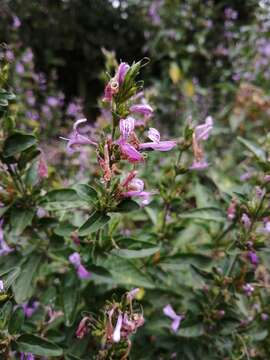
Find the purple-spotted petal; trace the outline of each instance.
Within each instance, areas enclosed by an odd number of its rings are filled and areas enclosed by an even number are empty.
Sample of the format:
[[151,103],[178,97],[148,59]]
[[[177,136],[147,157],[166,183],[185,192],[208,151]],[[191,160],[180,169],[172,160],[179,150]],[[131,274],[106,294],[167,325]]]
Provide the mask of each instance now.
[[144,160],[143,156],[131,145],[127,143],[123,142],[121,142],[120,145],[121,152],[124,156],[128,157],[127,158],[131,163],[136,162],[140,162]]
[[120,128],[121,137],[123,140],[127,140],[130,134],[134,131],[135,123],[135,119],[131,117],[127,117],[126,119],[121,119],[119,123],[119,130]]
[[148,138],[154,142],[157,143],[161,142],[160,141],[160,134],[158,130],[154,128],[150,128],[148,132]]

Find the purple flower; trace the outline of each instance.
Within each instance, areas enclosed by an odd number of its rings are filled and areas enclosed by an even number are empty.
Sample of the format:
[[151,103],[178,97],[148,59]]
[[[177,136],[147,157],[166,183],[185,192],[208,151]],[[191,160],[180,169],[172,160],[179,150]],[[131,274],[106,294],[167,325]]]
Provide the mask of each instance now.
[[163,313],[168,317],[173,320],[171,324],[171,328],[175,333],[177,332],[184,317],[183,315],[179,315],[175,313],[175,312],[170,304],[167,304],[163,309]]
[[265,313],[263,313],[261,314],[261,318],[263,321],[267,321],[269,319],[269,315]]
[[201,141],[202,140],[206,140],[208,139],[213,128],[213,120],[211,116],[209,116],[205,119],[205,123],[197,126],[196,125],[195,130],[194,130],[197,142]]
[[121,339],[121,330],[123,319],[123,317],[121,313],[119,313],[117,321],[115,328],[113,332],[113,337],[112,335],[113,342],[118,343]]
[[119,144],[122,155],[131,163],[140,162],[144,160],[144,158],[140,152],[135,149],[135,147],[126,142],[120,141]]
[[258,257],[255,251],[250,250],[249,252],[248,250],[247,256],[249,260],[252,265],[257,266],[259,262],[259,261]]
[[256,186],[255,189],[256,196],[258,200],[262,200],[266,192],[266,190],[261,188],[258,186]]
[[160,134],[158,130],[154,128],[150,128],[148,132],[148,138],[153,141],[140,144],[139,147],[140,150],[149,149],[160,151],[169,151],[177,145],[176,141],[160,141]]
[[69,256],[69,260],[72,265],[74,265],[74,266],[77,271],[78,277],[81,279],[89,279],[91,275],[91,273],[87,271],[87,270],[81,263],[81,258],[79,253],[77,252],[75,252]]
[[48,96],[47,101],[46,101],[48,105],[54,108],[58,106],[59,104],[59,99],[56,97],[52,96]]
[[13,51],[11,50],[7,50],[5,53],[5,57],[8,62],[10,62],[14,61],[15,57]]
[[190,168],[192,170],[202,170],[208,167],[208,164],[204,157],[204,153],[203,148],[201,142],[207,140],[213,128],[213,120],[211,116],[209,116],[205,119],[205,123],[200,125],[197,125],[194,130],[192,140],[192,146],[194,155],[194,159],[193,163]]
[[3,280],[0,280],[0,293],[4,292],[4,284]]
[[126,119],[120,119],[119,126],[119,128],[121,136],[121,140],[126,141],[128,140],[128,138],[134,130],[135,124],[135,119],[131,117],[127,117]]
[[30,63],[32,61],[34,56],[32,51],[29,47],[29,49],[27,49],[22,57],[22,61],[25,63]]
[[24,74],[25,69],[24,68],[23,64],[19,62],[16,64],[16,70],[17,74],[21,75]]
[[39,306],[39,302],[37,301],[36,301],[31,304],[28,302],[27,302],[23,304],[22,305],[23,310],[26,317],[29,318],[32,316]]
[[246,296],[249,296],[247,297],[251,296],[255,289],[254,288],[251,284],[247,283],[246,284],[242,286],[244,292]]
[[4,256],[13,251],[13,249],[11,249],[5,241],[4,238],[3,220],[4,219],[0,219],[0,256]]
[[153,112],[153,110],[151,106],[147,104],[134,104],[136,105],[132,105],[129,110],[133,113],[136,113],[144,115],[146,119],[150,118],[152,116]]
[[88,272],[88,271],[81,263],[77,269],[77,273],[79,278],[82,279],[89,279],[91,276],[90,272]]
[[245,228],[248,229],[249,229],[251,225],[251,221],[249,217],[246,213],[244,213],[241,218],[241,221]]
[[78,129],[79,125],[86,122],[88,120],[86,119],[80,119],[75,122],[73,127],[73,131],[69,139],[61,137],[61,139],[68,140],[67,149],[69,153],[73,153],[75,148],[75,151],[79,145],[80,148],[80,145],[92,145],[97,146],[97,143],[94,142],[84,135],[80,134]]
[[21,25],[21,22],[19,18],[17,17],[19,16],[14,15],[13,17],[13,21],[12,25],[14,29],[18,29]]
[[237,204],[235,200],[236,199],[233,199],[227,210],[227,216],[228,220],[233,220],[235,218],[236,214],[236,208]]
[[128,300],[131,301],[136,297],[140,290],[139,288],[135,288],[133,289],[126,294],[128,295],[126,295]]
[[194,160],[192,164],[189,168],[191,170],[203,170],[207,168],[208,168],[209,165],[207,161],[205,160],[198,161]]
[[142,199],[142,205],[148,205],[150,201],[152,193],[150,192],[144,191],[144,184],[143,180],[137,178],[133,178],[127,182],[124,183],[126,183],[125,186],[127,190],[127,191],[122,192],[121,195],[124,197],[138,197]]
[[33,354],[31,353],[21,353],[21,360],[35,360],[35,358]]
[[116,75],[116,78],[120,86],[123,83],[125,76],[128,71],[130,67],[127,63],[123,62],[119,65]]

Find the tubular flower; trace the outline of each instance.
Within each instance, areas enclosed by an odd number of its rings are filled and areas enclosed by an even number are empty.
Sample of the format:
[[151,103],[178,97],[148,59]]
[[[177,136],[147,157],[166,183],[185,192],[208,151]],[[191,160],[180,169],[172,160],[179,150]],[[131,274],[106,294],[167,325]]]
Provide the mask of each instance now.
[[158,130],[154,128],[150,128],[148,132],[148,138],[153,141],[140,144],[139,147],[140,150],[149,149],[160,151],[169,151],[176,146],[176,141],[160,141],[160,134]]
[[3,280],[0,280],[0,293],[3,292],[4,292],[4,284]]
[[69,259],[70,263],[74,266],[77,271],[78,277],[81,279],[89,279],[91,275],[90,272],[88,272],[86,268],[81,264],[81,260],[80,255],[78,252],[75,252],[69,256]]
[[258,265],[259,261],[258,257],[255,251],[251,251],[251,250],[247,252],[247,258],[249,259],[250,263],[256,267]]
[[149,204],[152,193],[150,192],[144,191],[144,183],[141,179],[133,177],[130,176],[129,180],[124,181],[124,186],[127,191],[122,192],[121,195],[124,197],[138,197],[142,199],[142,205],[147,205]]
[[130,110],[131,113],[135,113],[139,114],[144,115],[145,118],[148,119],[152,116],[153,112],[153,110],[151,106],[147,104],[135,104],[131,106],[129,110]]
[[171,319],[172,319],[171,328],[175,333],[177,332],[184,317],[183,315],[179,315],[175,313],[175,312],[170,304],[167,304],[163,309],[163,313],[168,317]]
[[128,117],[128,118],[120,120],[119,125],[120,134],[120,138],[118,142],[122,156],[132,163],[137,162],[143,161],[144,159],[141,153],[132,145],[128,142],[129,138],[134,134],[135,121],[133,117]]
[[128,295],[126,295],[128,300],[131,301],[133,301],[136,297],[140,290],[139,288],[135,288],[133,289],[126,294]]
[[119,342],[121,339],[121,330],[123,319],[123,317],[121,313],[119,313],[117,320],[117,321],[113,334],[112,338],[115,343]]
[[38,164],[38,174],[40,178],[47,178],[48,176],[48,169],[47,164],[44,158],[45,157],[41,157]]
[[91,319],[87,316],[85,316],[80,322],[76,331],[76,337],[80,339],[84,338],[88,333],[89,332],[89,328],[88,324],[90,320]]
[[80,119],[76,121],[73,126],[73,131],[70,137],[71,138],[64,138],[62,137],[60,138],[68,141],[67,147],[67,151],[70,153],[72,153],[75,151],[79,148],[80,148],[80,145],[92,145],[97,146],[97,143],[94,142],[86,136],[79,133],[79,126],[83,123],[87,122],[87,119]]
[[204,124],[196,126],[193,133],[192,142],[192,146],[195,159],[194,160],[190,168],[190,169],[195,170],[202,170],[208,167],[208,164],[204,157],[204,153],[203,148],[201,142],[207,140],[212,130],[213,126],[213,121],[212,117],[208,116],[206,119]]
[[107,102],[111,102],[113,98],[113,96],[117,94],[119,90],[119,86],[124,82],[125,76],[130,67],[128,64],[123,62],[122,64],[121,62],[116,73],[114,77],[110,79],[109,83],[106,85],[104,94],[103,101]]
[[249,229],[251,225],[251,221],[249,217],[246,213],[244,213],[241,218],[241,221],[243,225],[246,229]]
[[5,241],[4,238],[3,221],[3,219],[1,219],[0,222],[0,256],[6,255],[11,252],[13,251]]
[[22,305],[23,311],[26,317],[29,318],[31,317],[38,308],[39,307],[39,303],[38,301],[34,301],[31,305],[29,302],[27,302],[23,304]]

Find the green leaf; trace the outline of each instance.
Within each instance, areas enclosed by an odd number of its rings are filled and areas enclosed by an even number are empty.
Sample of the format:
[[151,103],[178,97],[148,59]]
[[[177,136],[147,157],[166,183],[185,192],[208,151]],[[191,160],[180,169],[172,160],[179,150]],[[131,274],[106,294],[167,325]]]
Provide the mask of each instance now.
[[36,144],[36,138],[32,135],[25,134],[20,132],[16,132],[7,138],[4,144],[3,155],[4,157],[8,157],[16,155]]
[[110,252],[114,255],[125,258],[142,258],[151,256],[158,252],[160,248],[158,247],[153,247],[151,248],[142,249],[138,250],[120,249],[114,249]]
[[19,276],[13,285],[13,289],[16,302],[20,304],[22,303],[31,297],[34,291],[33,282],[35,276],[37,272],[39,265],[41,261],[41,256],[39,255],[33,255],[31,254],[29,259],[21,266],[21,272]]
[[63,289],[62,296],[64,313],[65,321],[66,326],[70,326],[74,323],[76,314],[76,308],[78,301],[78,293],[79,295],[78,289],[75,289],[74,286],[72,287],[66,287]]
[[11,316],[12,311],[12,307],[13,307],[11,302],[9,301],[8,301],[1,307],[0,312],[0,329],[6,329]]
[[32,223],[32,220],[34,216],[34,210],[19,208],[17,208],[13,207],[11,211],[11,217],[10,215],[11,221],[10,219],[12,229],[16,236],[20,235],[23,231],[24,231],[26,227]]
[[111,255],[106,259],[102,258],[102,262],[100,265],[104,266],[106,269],[110,271],[112,278],[110,281],[110,283],[122,285],[126,285],[134,287],[154,288],[155,286],[151,279],[144,273],[146,272],[139,269],[128,259],[121,258],[117,256]]
[[196,324],[192,326],[186,327],[181,327],[177,334],[178,335],[182,337],[189,338],[199,337],[203,335],[204,334],[204,330],[203,325],[201,322],[200,324]]
[[90,186],[86,184],[79,184],[75,186],[75,189],[78,195],[81,199],[91,203],[95,203],[98,199],[98,195],[95,189]]
[[49,192],[43,197],[42,198],[40,204],[47,210],[55,211],[68,209],[78,207],[82,204],[82,202],[78,196],[77,192],[73,189],[57,189]]
[[80,227],[78,232],[79,236],[85,236],[93,232],[95,232],[101,228],[110,220],[110,216],[107,215],[97,211],[93,213],[84,224]]
[[21,271],[20,267],[13,267],[7,270],[8,271],[3,272],[0,274],[0,278],[4,281],[4,286],[5,290],[8,290],[10,287],[18,277],[19,276]]
[[76,191],[72,189],[57,189],[49,192],[43,197],[42,202],[44,201],[49,202],[72,202],[78,200],[78,197]]
[[29,334],[25,334],[20,336],[17,340],[18,350],[25,353],[31,353],[38,356],[61,356],[63,355],[63,351],[59,346],[48,340],[34,335]]
[[179,214],[179,217],[183,219],[194,219],[205,220],[210,221],[223,222],[226,220],[225,216],[222,211],[218,208],[212,207],[207,207],[203,208],[199,208],[191,210],[181,214]]
[[77,228],[73,225],[69,223],[61,223],[54,229],[54,233],[57,235],[65,237],[70,236]]
[[126,199],[122,201],[115,209],[116,212],[128,212],[136,210],[138,210],[140,207],[136,202],[130,199]]
[[9,324],[9,333],[12,334],[17,334],[21,332],[21,329],[24,322],[24,318],[25,316],[22,307],[17,307],[19,308],[16,308],[11,317]]
[[257,158],[263,162],[265,162],[267,159],[265,151],[256,144],[255,144],[252,142],[241,137],[237,137],[238,141],[242,144],[256,156]]

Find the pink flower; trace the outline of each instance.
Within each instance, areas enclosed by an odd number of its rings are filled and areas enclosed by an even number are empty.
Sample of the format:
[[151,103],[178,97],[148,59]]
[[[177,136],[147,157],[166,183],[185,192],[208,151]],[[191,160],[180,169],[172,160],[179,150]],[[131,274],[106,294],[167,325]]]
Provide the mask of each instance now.
[[152,116],[153,112],[153,110],[151,106],[147,104],[134,104],[136,105],[132,105],[129,110],[130,110],[130,112],[139,114],[144,115],[146,119],[150,118]]
[[3,280],[0,280],[0,293],[4,292],[4,284]]
[[88,316],[85,316],[80,322],[78,327],[76,331],[76,337],[80,339],[81,339],[86,336],[89,331],[88,323],[90,319]]
[[184,317],[183,315],[177,315],[170,304],[167,304],[163,309],[163,313],[168,317],[173,320],[171,324],[171,328],[175,333],[177,332]]
[[123,319],[122,315],[123,314],[119,313],[117,321],[113,334],[113,337],[112,335],[113,342],[118,343],[121,339],[121,330]]
[[38,168],[38,174],[40,178],[47,178],[48,176],[48,169],[47,164],[44,158],[45,157],[41,157],[39,161]]
[[236,199],[233,199],[227,210],[227,216],[228,220],[233,220],[235,218],[236,214],[236,208],[237,204],[235,200]]
[[74,265],[74,266],[77,271],[78,277],[81,279],[89,279],[91,275],[91,273],[87,271],[87,270],[81,263],[81,258],[79,253],[77,252],[75,252],[69,256],[69,260],[72,265]]
[[160,141],[160,134],[158,130],[154,128],[150,128],[148,132],[148,138],[153,141],[151,142],[143,143],[139,145],[139,149],[141,150],[146,149],[150,149],[160,151],[169,151],[176,146],[176,141]]
[[67,149],[69,153],[73,153],[80,145],[92,145],[97,146],[97,143],[96,143],[91,140],[86,136],[79,133],[78,127],[83,123],[87,122],[87,119],[80,119],[76,121],[73,126],[73,131],[70,138],[64,138],[62,137],[60,138],[68,141],[67,148]]

